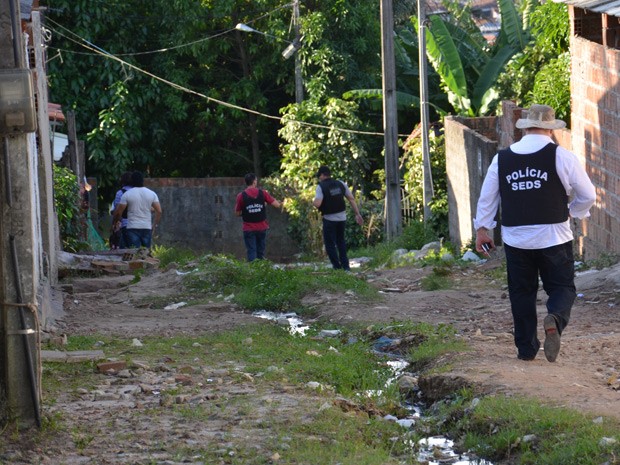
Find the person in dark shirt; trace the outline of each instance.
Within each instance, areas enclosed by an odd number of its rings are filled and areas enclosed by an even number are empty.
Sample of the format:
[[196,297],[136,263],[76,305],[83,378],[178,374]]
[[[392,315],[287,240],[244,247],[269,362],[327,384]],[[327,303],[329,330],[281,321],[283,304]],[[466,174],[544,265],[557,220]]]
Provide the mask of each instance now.
[[237,195],[235,209],[235,214],[242,217],[243,221],[243,234],[247,255],[247,260],[251,262],[257,259],[265,259],[266,240],[267,232],[269,228],[266,215],[266,205],[268,204],[276,208],[281,208],[281,203],[270,195],[267,191],[258,188],[258,179],[254,173],[249,173],[245,175],[246,189]]
[[355,214],[356,222],[362,227],[363,220],[353,195],[347,186],[343,181],[331,179],[331,170],[326,166],[321,166],[316,174],[320,182],[317,187],[313,204],[322,213],[324,247],[334,269],[350,270],[345,237],[346,213],[346,206],[345,199],[348,200]]

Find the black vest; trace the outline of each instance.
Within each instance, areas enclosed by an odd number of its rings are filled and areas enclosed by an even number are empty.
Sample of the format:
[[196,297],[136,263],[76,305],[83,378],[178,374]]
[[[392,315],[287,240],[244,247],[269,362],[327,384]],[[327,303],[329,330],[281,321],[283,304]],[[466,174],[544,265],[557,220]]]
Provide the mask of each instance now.
[[557,173],[556,164],[556,144],[550,143],[537,152],[528,155],[516,154],[509,149],[505,149],[498,152],[498,171],[501,202],[501,217],[503,226],[518,226],[540,224],[555,224],[564,222],[569,218],[568,199],[566,191]]
[[345,197],[345,186],[340,182],[330,178],[331,179],[326,179],[320,182],[319,185],[323,193],[323,199],[319,209],[322,215],[329,214],[338,213],[346,210]]
[[250,196],[244,190],[242,193],[243,200],[242,217],[243,221],[249,223],[258,223],[266,220],[266,216],[265,201],[263,192],[260,188],[258,191],[258,196],[254,198]]

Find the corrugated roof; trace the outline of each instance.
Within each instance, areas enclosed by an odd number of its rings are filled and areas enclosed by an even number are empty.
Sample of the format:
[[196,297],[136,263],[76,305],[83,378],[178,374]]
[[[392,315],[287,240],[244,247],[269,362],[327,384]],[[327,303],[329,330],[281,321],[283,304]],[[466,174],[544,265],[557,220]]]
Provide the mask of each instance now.
[[552,0],[557,3],[562,3],[598,13],[616,16],[620,16],[620,0]]

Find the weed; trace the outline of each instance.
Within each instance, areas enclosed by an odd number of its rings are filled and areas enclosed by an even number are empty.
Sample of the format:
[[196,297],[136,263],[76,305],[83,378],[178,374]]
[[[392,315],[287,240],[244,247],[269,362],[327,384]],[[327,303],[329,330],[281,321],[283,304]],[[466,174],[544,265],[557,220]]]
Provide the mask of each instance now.
[[304,296],[316,291],[350,291],[366,299],[377,298],[377,292],[365,282],[348,273],[333,270],[319,271],[306,267],[281,268],[274,266],[270,261],[259,260],[249,263],[243,262],[227,257],[209,256],[200,262],[200,271],[186,278],[186,284],[193,290],[222,294],[228,296],[232,295],[234,302],[249,309],[261,309],[278,311],[302,308],[301,300]]
[[600,441],[603,437],[618,438],[618,423],[611,420],[595,424],[592,418],[571,410],[542,405],[531,399],[498,397],[483,397],[474,408],[472,402],[455,402],[447,408],[446,418],[452,418],[453,422],[447,426],[452,435],[463,436],[463,447],[493,460],[504,460],[511,457],[510,463],[545,465],[570,464],[595,465],[602,463],[614,463],[620,452],[620,444],[616,442],[607,445]]
[[597,259],[591,260],[585,263],[584,269],[602,269],[610,267],[620,262],[620,256],[616,254],[603,252],[599,255]]
[[77,449],[81,452],[94,440],[94,435],[80,431],[76,429],[72,429],[71,436],[73,441]]
[[159,267],[164,268],[170,264],[175,263],[181,266],[186,265],[196,259],[196,256],[194,252],[188,249],[172,247],[168,247],[161,245],[155,245],[151,250],[152,255],[159,260]]
[[452,283],[448,277],[444,275],[440,274],[435,274],[434,272],[424,277],[421,282],[420,285],[423,291],[437,291],[441,289],[449,289],[452,287]]
[[130,284],[136,284],[141,281],[143,275],[146,269],[140,268],[133,271],[135,272],[133,273],[134,277],[130,282]]

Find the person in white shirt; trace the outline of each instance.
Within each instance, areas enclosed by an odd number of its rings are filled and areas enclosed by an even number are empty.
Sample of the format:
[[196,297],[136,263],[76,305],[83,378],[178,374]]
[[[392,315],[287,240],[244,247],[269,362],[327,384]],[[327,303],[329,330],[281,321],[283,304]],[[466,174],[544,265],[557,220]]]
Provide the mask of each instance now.
[[[157,194],[144,186],[144,179],[142,173],[138,171],[132,172],[131,183],[133,188],[125,192],[122,196],[114,212],[114,221],[120,221],[123,213],[127,208],[127,227],[125,233],[128,247],[140,247],[151,248],[153,232],[159,223],[162,213],[161,206]],[[153,219],[151,213],[154,212]]]
[[474,225],[476,232],[476,251],[483,252],[496,246],[488,231],[496,227],[495,216],[501,205],[501,234],[506,257],[508,285],[514,328],[514,341],[519,359],[529,361],[535,358],[540,347],[537,331],[536,301],[539,275],[548,298],[546,305],[548,313],[542,322],[545,333],[544,352],[548,362],[555,362],[560,349],[560,336],[568,323],[576,295],[574,279],[573,236],[569,218],[589,218],[589,210],[596,200],[595,188],[576,155],[554,143],[552,138],[553,130],[565,127],[565,122],[555,119],[555,111],[550,106],[533,104],[527,112],[527,117],[518,120],[515,127],[524,130],[524,136],[517,142],[495,155],[488,170],[480,193]]

